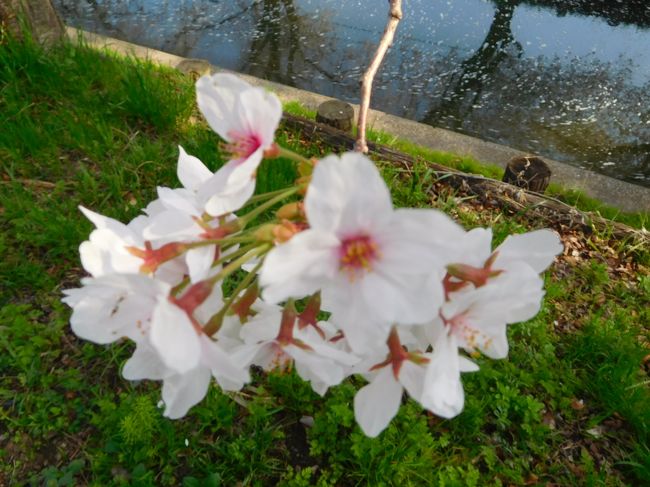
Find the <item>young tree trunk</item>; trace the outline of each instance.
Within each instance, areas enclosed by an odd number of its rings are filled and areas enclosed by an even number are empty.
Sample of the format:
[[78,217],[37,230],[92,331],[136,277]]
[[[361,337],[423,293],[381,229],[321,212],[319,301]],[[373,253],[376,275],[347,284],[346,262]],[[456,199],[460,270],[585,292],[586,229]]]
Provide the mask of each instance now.
[[3,37],[7,32],[17,38],[23,38],[23,28],[21,24],[24,22],[26,28],[30,31],[32,35],[38,42],[48,44],[55,42],[63,38],[64,34],[64,25],[58,16],[50,0],[0,0],[0,33]]
[[387,24],[375,54],[368,68],[364,74],[361,81],[361,101],[359,111],[357,131],[357,137],[354,150],[364,153],[368,153],[368,148],[365,135],[366,129],[367,115],[369,107],[373,80],[386,52],[392,43],[397,26],[402,17],[402,0],[389,0],[390,6]]

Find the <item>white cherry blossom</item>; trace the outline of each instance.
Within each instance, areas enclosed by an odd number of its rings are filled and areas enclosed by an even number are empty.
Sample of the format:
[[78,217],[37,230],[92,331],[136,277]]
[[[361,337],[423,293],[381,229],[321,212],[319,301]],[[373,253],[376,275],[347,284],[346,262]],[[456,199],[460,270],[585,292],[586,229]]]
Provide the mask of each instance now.
[[[297,373],[305,380],[310,382],[314,390],[322,396],[328,387],[339,384],[348,374],[352,365],[359,361],[357,357],[331,344],[311,327],[300,329],[295,322],[296,315],[287,314],[278,306],[270,305],[259,300],[252,306],[258,313],[242,326],[240,336],[245,345],[234,353],[238,360],[259,366],[267,370],[278,368],[282,369],[295,365]],[[329,324],[323,322],[323,328],[329,328]],[[288,323],[283,320],[292,320]]]
[[[143,215],[138,216],[126,225],[114,219],[99,214],[80,206],[80,211],[97,227],[91,233],[88,241],[83,242],[79,248],[82,265],[86,271],[94,277],[123,273],[152,273],[147,271],[144,259],[137,255],[137,249],[144,249],[148,246],[155,250],[173,241],[174,239],[160,240],[154,245],[142,235],[150,221],[150,217]],[[186,271],[185,263],[178,259],[171,259],[157,266],[154,272],[157,278],[173,285],[181,281]]]
[[555,257],[564,249],[557,233],[548,229],[537,230],[521,234],[509,235],[493,252],[491,247],[492,235],[492,228],[476,228],[466,233],[464,237],[458,242],[458,262],[481,269],[491,257],[490,268],[494,270],[504,270],[515,263],[523,263],[527,265],[538,274],[542,272],[553,262]]
[[387,427],[391,420],[398,412],[402,397],[405,389],[411,397],[418,401],[423,394],[424,382],[426,371],[426,365],[429,361],[429,353],[409,352],[403,347],[397,328],[393,328],[385,345],[356,366],[355,370],[362,373],[369,380],[369,384],[360,389],[355,396],[354,403],[355,419],[365,434],[370,437],[375,437]]
[[170,284],[139,274],[114,274],[91,278],[83,278],[81,288],[64,290],[63,302],[69,305],[73,310],[70,321],[73,332],[81,338],[97,343],[104,344],[115,342],[123,337],[127,337],[137,342],[145,339],[151,324],[151,320],[160,296],[167,296],[171,288]]
[[[211,217],[204,210],[209,199],[221,198],[224,208],[234,211],[240,208],[242,201],[227,201],[230,195],[209,193],[205,189],[206,183],[213,175],[199,159],[188,155],[180,145],[177,174],[184,188],[172,189],[158,186],[158,200],[147,209],[154,212],[143,232],[145,238],[156,241],[178,240],[185,242],[195,242],[204,239],[217,239],[226,236],[220,233],[220,225],[225,221],[231,221],[235,217],[229,214],[224,218]],[[195,247],[185,252],[184,257],[192,284],[204,279],[210,274],[217,250],[217,244]]]
[[487,284],[477,288],[471,286],[450,294],[448,301],[443,304],[439,315],[434,321],[433,327],[444,328],[457,339],[459,346],[470,352],[477,350],[492,358],[498,359],[506,357],[508,352],[508,344],[505,325],[528,320],[537,314],[540,308],[543,295],[543,281],[531,267],[524,263],[520,262],[512,265],[510,271],[500,275]]
[[478,370],[478,365],[459,354],[457,340],[455,335],[441,331],[433,344],[433,352],[429,355],[430,361],[427,366],[422,393],[418,400],[422,406],[436,415],[446,418],[453,418],[461,412],[464,406],[464,392],[460,376],[461,372],[473,372]]
[[321,290],[323,309],[332,312],[331,321],[343,330],[350,345],[355,352],[362,352],[381,344],[387,337],[390,326],[395,323],[413,324],[429,321],[436,315],[443,298],[442,281],[445,265],[451,262],[455,241],[463,236],[464,231],[446,216],[438,211],[421,209],[393,209],[388,188],[372,162],[360,153],[347,153],[341,157],[329,156],[317,163],[305,201],[305,211],[310,228],[292,237],[288,242],[276,246],[267,256],[260,273],[264,300],[276,303],[291,297],[299,298]]
[[206,205],[206,211],[212,215],[221,215],[234,210],[225,204],[222,195],[226,194],[241,205],[253,194],[255,185],[255,173],[266,151],[272,148],[274,141],[274,134],[282,115],[282,106],[277,96],[260,88],[254,87],[235,76],[227,73],[218,73],[212,76],[204,75],[196,83],[198,106],[212,129],[226,141],[225,150],[232,156],[228,163],[202,186],[201,190],[222,196],[209,199]]
[[174,418],[183,416],[189,408],[203,398],[213,375],[223,390],[239,390],[249,379],[247,364],[237,364],[220,343],[204,334],[199,320],[204,321],[222,306],[221,292],[218,286],[208,289],[201,289],[201,284],[195,285],[177,298],[170,298],[171,287],[165,283],[140,274],[116,274],[101,277],[83,279],[83,288],[66,290],[64,302],[73,308],[71,323],[73,331],[82,338],[99,343],[112,343],[123,337],[128,337],[137,343],[136,351],[125,365],[122,375],[131,380],[150,379],[163,381],[163,399],[166,405],[165,415]]

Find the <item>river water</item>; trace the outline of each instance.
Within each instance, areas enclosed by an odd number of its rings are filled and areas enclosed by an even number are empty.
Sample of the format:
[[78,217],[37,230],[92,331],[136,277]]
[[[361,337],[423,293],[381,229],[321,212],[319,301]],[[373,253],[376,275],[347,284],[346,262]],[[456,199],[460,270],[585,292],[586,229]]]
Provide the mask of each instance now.
[[[405,0],[396,38],[376,78],[371,106],[397,115],[472,135],[650,187],[650,0]],[[358,83],[387,21],[387,0],[53,0],[55,6],[70,25],[188,57],[205,58],[215,65],[358,103]]]

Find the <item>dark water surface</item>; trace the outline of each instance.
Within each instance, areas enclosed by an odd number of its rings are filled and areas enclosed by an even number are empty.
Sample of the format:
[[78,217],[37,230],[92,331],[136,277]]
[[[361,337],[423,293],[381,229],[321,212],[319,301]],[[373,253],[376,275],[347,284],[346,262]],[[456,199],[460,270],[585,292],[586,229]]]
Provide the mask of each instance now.
[[[396,39],[375,81],[372,106],[391,113],[507,145],[650,187],[650,0],[405,0]],[[67,24],[189,57],[204,58],[216,65],[353,102],[358,102],[358,81],[386,24],[388,2],[383,0],[53,0]]]

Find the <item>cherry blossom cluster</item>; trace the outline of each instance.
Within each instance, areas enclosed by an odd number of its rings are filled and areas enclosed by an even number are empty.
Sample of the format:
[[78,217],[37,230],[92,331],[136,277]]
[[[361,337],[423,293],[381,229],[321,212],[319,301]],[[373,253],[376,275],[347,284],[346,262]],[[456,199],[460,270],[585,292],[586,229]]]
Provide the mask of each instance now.
[[[221,137],[230,161],[213,174],[200,160],[179,148],[177,174],[182,188],[158,187],[158,197],[127,225],[84,208],[80,210],[96,227],[80,248],[81,263],[88,274],[80,288],[66,290],[64,300],[72,309],[71,328],[79,337],[104,345],[127,338],[135,342],[135,351],[121,371],[126,380],[161,380],[165,417],[180,418],[205,397],[213,378],[223,391],[239,391],[250,379],[249,366],[295,371],[320,395],[355,373],[369,381],[354,397],[355,419],[367,436],[378,436],[398,411],[404,391],[427,410],[449,419],[462,411],[464,400],[461,373],[479,370],[472,359],[479,354],[502,359],[508,353],[507,325],[531,319],[539,310],[544,292],[540,275],[562,249],[558,236],[547,229],[509,237],[493,251],[491,230],[479,228],[467,232],[442,212],[432,209],[393,208],[389,189],[373,163],[361,153],[350,153],[312,161],[277,145],[273,138],[283,112],[278,97],[227,73],[201,77],[196,84],[198,106],[212,129]],[[300,177],[292,187],[255,196],[255,174],[262,160],[282,156],[297,161]],[[224,295],[225,282],[232,291]]]

